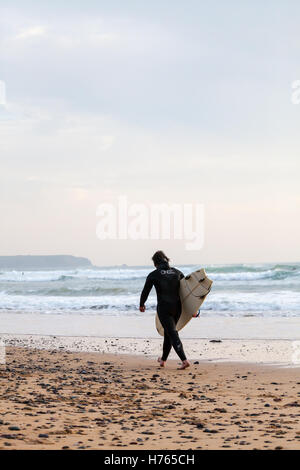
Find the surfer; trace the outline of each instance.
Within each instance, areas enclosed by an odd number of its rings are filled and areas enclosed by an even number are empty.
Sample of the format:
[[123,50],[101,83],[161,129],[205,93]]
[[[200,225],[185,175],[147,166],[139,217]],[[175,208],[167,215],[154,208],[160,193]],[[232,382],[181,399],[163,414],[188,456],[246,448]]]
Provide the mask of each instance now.
[[181,360],[182,364],[180,370],[185,369],[190,366],[185,355],[182,343],[176,329],[176,325],[181,314],[181,302],[179,293],[180,281],[184,276],[182,272],[175,268],[169,266],[169,259],[162,251],[158,251],[153,255],[152,260],[156,269],[149,274],[146,280],[140,299],[140,311],[144,312],[146,308],[145,303],[153,286],[155,287],[157,295],[157,311],[160,322],[164,329],[164,335],[163,352],[162,357],[158,359],[161,367],[164,367],[172,346]]

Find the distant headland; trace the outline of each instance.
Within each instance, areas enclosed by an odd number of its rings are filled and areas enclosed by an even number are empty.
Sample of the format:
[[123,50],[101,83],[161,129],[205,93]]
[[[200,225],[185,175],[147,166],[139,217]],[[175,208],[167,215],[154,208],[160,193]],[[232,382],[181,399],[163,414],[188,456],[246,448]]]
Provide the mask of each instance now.
[[93,267],[92,263],[88,258],[72,256],[73,255],[18,255],[16,256],[0,256],[0,269],[17,270],[31,270],[54,269],[63,269],[82,268]]

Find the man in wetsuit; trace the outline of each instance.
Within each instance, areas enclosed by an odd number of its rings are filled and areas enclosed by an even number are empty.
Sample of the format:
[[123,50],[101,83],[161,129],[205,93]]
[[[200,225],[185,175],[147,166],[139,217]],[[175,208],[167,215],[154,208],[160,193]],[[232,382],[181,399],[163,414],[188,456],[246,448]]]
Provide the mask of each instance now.
[[162,357],[158,359],[161,367],[164,367],[172,346],[183,363],[179,369],[185,369],[190,365],[186,358],[180,338],[176,329],[176,325],[181,314],[181,302],[179,293],[180,281],[184,276],[183,273],[175,268],[169,266],[169,258],[161,251],[157,251],[152,258],[156,269],[148,275],[140,299],[140,311],[145,312],[145,303],[153,286],[155,287],[157,295],[157,311],[159,319],[164,329],[164,334],[163,353]]

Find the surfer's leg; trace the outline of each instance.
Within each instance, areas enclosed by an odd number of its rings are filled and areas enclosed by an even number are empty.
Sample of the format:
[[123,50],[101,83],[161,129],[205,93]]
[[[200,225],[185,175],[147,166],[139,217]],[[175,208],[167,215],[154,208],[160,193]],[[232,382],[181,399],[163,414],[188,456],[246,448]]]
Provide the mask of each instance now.
[[178,333],[175,328],[170,333],[172,344],[174,349],[181,360],[182,361],[186,361],[186,356],[184,352],[183,346],[178,334]]
[[176,322],[175,317],[170,314],[166,312],[162,312],[161,309],[158,313],[160,321],[164,329],[165,333],[165,335],[167,334],[172,345],[177,354],[182,361],[186,361],[186,357],[183,348],[182,344],[177,331],[176,328]]
[[163,352],[162,357],[158,359],[160,363],[166,361],[169,355],[170,351],[172,347],[172,343],[170,338],[168,334],[168,325],[165,319],[164,309],[162,308],[158,304],[157,311],[158,315],[161,323],[164,329],[164,333]]
[[182,343],[179,337],[178,332],[175,328],[170,333],[172,344],[172,345],[180,359],[183,361],[186,361],[186,356],[183,349]]
[[[180,340],[179,335],[176,329],[176,326],[178,322],[181,315],[182,310],[182,306],[180,300],[177,305],[176,311],[174,316],[175,326],[175,331],[181,344],[181,352],[184,353],[179,355],[178,353],[177,353],[182,361],[182,365],[180,368],[180,369],[184,369],[188,367],[190,365],[186,358],[183,348],[183,346]],[[181,359],[184,357],[186,359]]]
[[171,350],[172,344],[170,338],[166,332],[164,334],[163,352],[163,354],[161,359],[162,361],[166,361],[168,357]]

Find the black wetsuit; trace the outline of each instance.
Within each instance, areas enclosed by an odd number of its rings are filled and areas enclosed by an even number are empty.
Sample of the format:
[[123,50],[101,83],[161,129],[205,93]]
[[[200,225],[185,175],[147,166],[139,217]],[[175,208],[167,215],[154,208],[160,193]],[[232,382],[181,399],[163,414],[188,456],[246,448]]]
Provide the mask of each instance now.
[[176,324],[178,321],[181,314],[181,302],[179,294],[179,288],[180,280],[184,277],[183,273],[175,268],[171,267],[165,262],[159,265],[156,270],[150,273],[147,278],[140,299],[140,306],[144,306],[150,292],[153,286],[155,287],[157,295],[157,312],[161,323],[164,329],[164,339],[162,360],[165,361],[169,355],[172,345],[180,358],[183,362],[186,358],[180,338],[176,329]]

